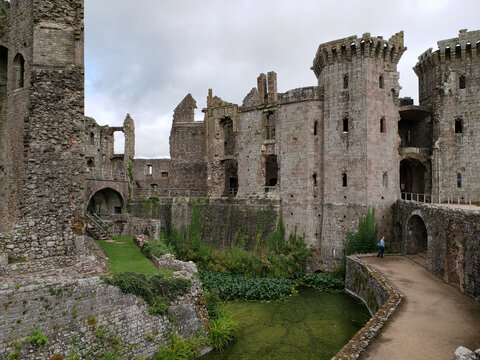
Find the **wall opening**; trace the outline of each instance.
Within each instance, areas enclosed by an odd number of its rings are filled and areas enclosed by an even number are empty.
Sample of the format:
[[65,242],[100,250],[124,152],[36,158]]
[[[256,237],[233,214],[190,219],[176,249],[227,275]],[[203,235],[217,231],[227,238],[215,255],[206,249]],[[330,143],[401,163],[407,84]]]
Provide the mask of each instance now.
[[265,160],[265,186],[269,187],[273,187],[277,185],[278,181],[278,169],[277,156],[275,155],[268,155]]
[[92,158],[88,158],[86,163],[87,167],[88,168],[90,169],[94,167],[94,160]]
[[388,174],[387,172],[383,172],[382,180],[382,184],[383,188],[387,189],[388,187]]
[[383,89],[384,87],[384,79],[383,75],[380,75],[379,78],[379,88]]
[[90,145],[94,145],[95,143],[95,136],[93,132],[90,132],[90,136],[89,139]]
[[342,174],[342,187],[347,187],[348,183],[347,178],[347,173],[345,172],[343,173]]
[[225,180],[225,185],[224,196],[236,196],[238,189],[238,164],[236,160],[228,160],[224,162]]
[[316,187],[317,187],[317,173],[315,173],[312,175],[313,181],[313,186]]
[[407,227],[407,231],[406,254],[425,254],[428,249],[428,235],[426,227],[424,222],[422,218],[418,215],[414,215],[408,220]]
[[466,85],[466,79],[464,75],[461,75],[459,78],[459,89],[465,89]]
[[349,131],[349,121],[348,117],[344,117],[342,121],[342,125],[343,131],[344,133],[348,133]]
[[451,53],[450,48],[448,45],[445,49],[445,60],[450,60],[451,58]]
[[114,144],[114,154],[124,154],[125,148],[125,136],[123,132],[121,131],[115,131],[113,134],[114,140],[113,138]]
[[150,164],[149,163],[146,167],[147,172],[146,175],[149,176],[153,176],[153,166]]
[[22,88],[24,87],[25,67],[25,62],[23,57],[21,54],[17,54],[14,59],[13,62],[13,77],[14,75],[13,87],[14,91],[16,89]]
[[91,198],[88,204],[87,209],[90,213],[94,213],[100,216],[104,216],[108,215],[121,213],[123,208],[123,199],[120,193],[110,188],[105,188],[101,190],[96,192]]
[[234,155],[235,144],[235,140],[233,130],[233,122],[230,118],[226,118],[221,121],[221,125],[223,129],[224,149],[224,155]]
[[460,59],[461,57],[461,48],[460,44],[457,44],[455,48],[455,54],[457,59]]
[[383,116],[380,120],[380,131],[381,133],[385,133],[385,119]]
[[459,119],[455,119],[455,133],[463,133],[463,122],[461,118],[457,118]]
[[274,140],[275,138],[275,113],[270,111],[266,113],[265,122],[265,139],[268,140]]
[[158,192],[158,184],[150,184],[150,187],[151,191],[155,193]]
[[428,182],[431,181],[431,177],[429,173],[427,173],[427,166],[418,160],[413,158],[406,158],[400,162],[400,183],[401,191],[404,192],[418,194],[423,194],[431,192],[431,184]]
[[344,75],[343,80],[343,88],[346,89],[348,88],[349,84],[349,77],[348,75]]
[[314,124],[314,126],[313,133],[315,137],[318,133],[318,121],[315,121]]
[[168,172],[162,172],[161,174],[161,178],[164,179],[168,179]]
[[467,42],[466,45],[466,52],[467,56],[471,57],[472,55],[472,47],[470,42]]
[[462,175],[461,173],[457,173],[457,188],[462,188]]

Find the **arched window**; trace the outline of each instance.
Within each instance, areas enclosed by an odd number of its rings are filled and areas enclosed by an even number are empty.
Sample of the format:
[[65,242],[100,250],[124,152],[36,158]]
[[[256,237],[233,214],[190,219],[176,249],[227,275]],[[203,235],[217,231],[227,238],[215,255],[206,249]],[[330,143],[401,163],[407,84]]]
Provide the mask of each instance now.
[[445,60],[450,60],[451,56],[451,53],[450,46],[446,46],[445,51]]
[[344,172],[342,174],[342,187],[347,187],[347,174],[348,173]]
[[382,88],[383,90],[384,86],[384,79],[383,75],[380,75],[379,78],[379,88]]
[[153,166],[150,164],[148,164],[147,167],[147,174],[148,176],[152,176],[153,174]]
[[315,121],[314,124],[313,135],[315,135],[315,137],[318,133],[318,121]]
[[461,173],[457,173],[457,188],[462,188],[462,175]]
[[385,117],[382,117],[380,120],[380,131],[381,133],[385,133]]
[[21,54],[17,54],[14,59],[13,61],[14,71],[14,76],[13,89],[18,89],[24,87],[25,62],[23,57]]
[[343,80],[343,88],[346,89],[348,88],[349,84],[349,77],[348,75],[344,75]]
[[464,75],[461,75],[459,78],[459,89],[465,89],[466,85],[466,79]]
[[348,117],[344,117],[342,122],[343,124],[342,128],[344,133],[348,133],[349,131],[349,121]]
[[384,188],[388,188],[388,174],[387,172],[383,172],[382,183],[382,184]]

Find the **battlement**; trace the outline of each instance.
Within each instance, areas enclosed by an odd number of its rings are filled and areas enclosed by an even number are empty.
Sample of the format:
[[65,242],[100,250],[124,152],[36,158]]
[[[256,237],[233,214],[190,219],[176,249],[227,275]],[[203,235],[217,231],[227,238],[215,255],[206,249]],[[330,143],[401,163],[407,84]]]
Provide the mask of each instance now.
[[404,40],[403,31],[392,36],[388,41],[384,40],[382,36],[372,37],[370,33],[364,33],[361,38],[353,36],[321,44],[318,49],[311,68],[318,78],[321,72],[325,66],[344,61],[351,61],[355,58],[360,58],[367,57],[381,59],[397,64],[403,53],[407,49],[404,45],[403,40]]
[[418,61],[414,69],[414,70],[418,76],[425,70],[440,64],[457,61],[463,61],[469,58],[480,57],[480,30],[467,32],[467,29],[459,30],[459,37],[450,39],[437,41],[438,50],[434,51],[431,47],[418,57]]

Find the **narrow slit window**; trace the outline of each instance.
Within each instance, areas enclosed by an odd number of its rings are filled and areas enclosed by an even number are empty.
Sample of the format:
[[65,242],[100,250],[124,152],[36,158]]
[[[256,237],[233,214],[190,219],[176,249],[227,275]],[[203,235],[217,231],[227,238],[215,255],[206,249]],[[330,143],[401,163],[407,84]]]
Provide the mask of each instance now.
[[387,172],[383,172],[382,182],[383,188],[388,188],[388,174]]
[[153,174],[153,166],[151,165],[147,165],[147,175],[152,176]]
[[465,89],[466,85],[466,79],[464,75],[461,75],[459,78],[459,88],[461,89]]
[[314,127],[313,132],[314,136],[316,136],[318,132],[318,121],[315,121],[314,123]]
[[461,173],[457,173],[457,188],[462,188],[462,175]]
[[349,131],[349,121],[348,117],[344,117],[343,120],[343,131],[344,133],[348,133]]
[[383,116],[380,120],[380,131],[381,133],[385,133],[385,119]]
[[383,89],[384,87],[384,79],[383,75],[380,75],[379,78],[379,88]]
[[448,45],[445,49],[445,60],[450,60],[451,58],[451,53],[450,48]]
[[343,85],[344,89],[347,89],[349,85],[349,77],[348,75],[344,75],[343,80]]
[[455,133],[463,133],[463,128],[462,119],[456,119],[455,122]]
[[342,173],[342,187],[347,187],[347,173],[343,172],[345,173]]
[[317,173],[314,173],[312,177],[313,179],[313,186],[316,187],[317,187]]

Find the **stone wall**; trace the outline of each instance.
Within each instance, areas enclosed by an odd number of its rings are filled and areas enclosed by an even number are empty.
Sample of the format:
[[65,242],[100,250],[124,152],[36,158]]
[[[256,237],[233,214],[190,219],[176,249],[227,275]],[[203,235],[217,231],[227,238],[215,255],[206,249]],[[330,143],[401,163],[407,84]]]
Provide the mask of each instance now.
[[367,323],[332,359],[355,359],[359,357],[373,340],[395,311],[403,299],[403,295],[390,284],[384,276],[369,265],[362,261],[362,255],[346,257],[346,275],[345,288],[348,293],[360,299],[367,305],[372,317]]
[[[187,294],[174,300],[170,305],[167,315],[163,316],[150,315],[144,300],[134,295],[124,294],[116,287],[107,284],[98,277],[86,278],[75,278],[56,276],[49,276],[13,282],[3,282],[0,286],[0,303],[2,307],[0,314],[0,358],[5,359],[7,355],[15,350],[15,344],[21,341],[20,352],[20,359],[48,359],[55,354],[66,356],[71,351],[76,354],[83,355],[90,349],[104,341],[112,343],[118,342],[122,346],[136,345],[126,352],[128,357],[141,356],[151,356],[158,350],[158,344],[165,344],[169,333],[175,330],[182,336],[190,336],[205,328],[208,317],[204,304],[203,294],[197,278],[195,264],[184,263],[172,276],[191,279],[193,285]],[[50,344],[42,347],[31,344],[24,340],[32,335],[34,329],[39,329],[49,340]]]
[[470,210],[459,208],[410,202],[400,200],[396,204],[394,211],[394,217],[396,232],[396,241],[400,246],[400,250],[407,254],[413,254],[426,251],[427,269],[435,275],[448,283],[455,285],[461,292],[480,300],[480,210]]
[[124,214],[111,215],[102,219],[112,226],[108,229],[110,236],[125,236],[146,235],[153,239],[158,239],[160,235],[161,221],[157,219],[141,218],[135,217],[128,213]]

